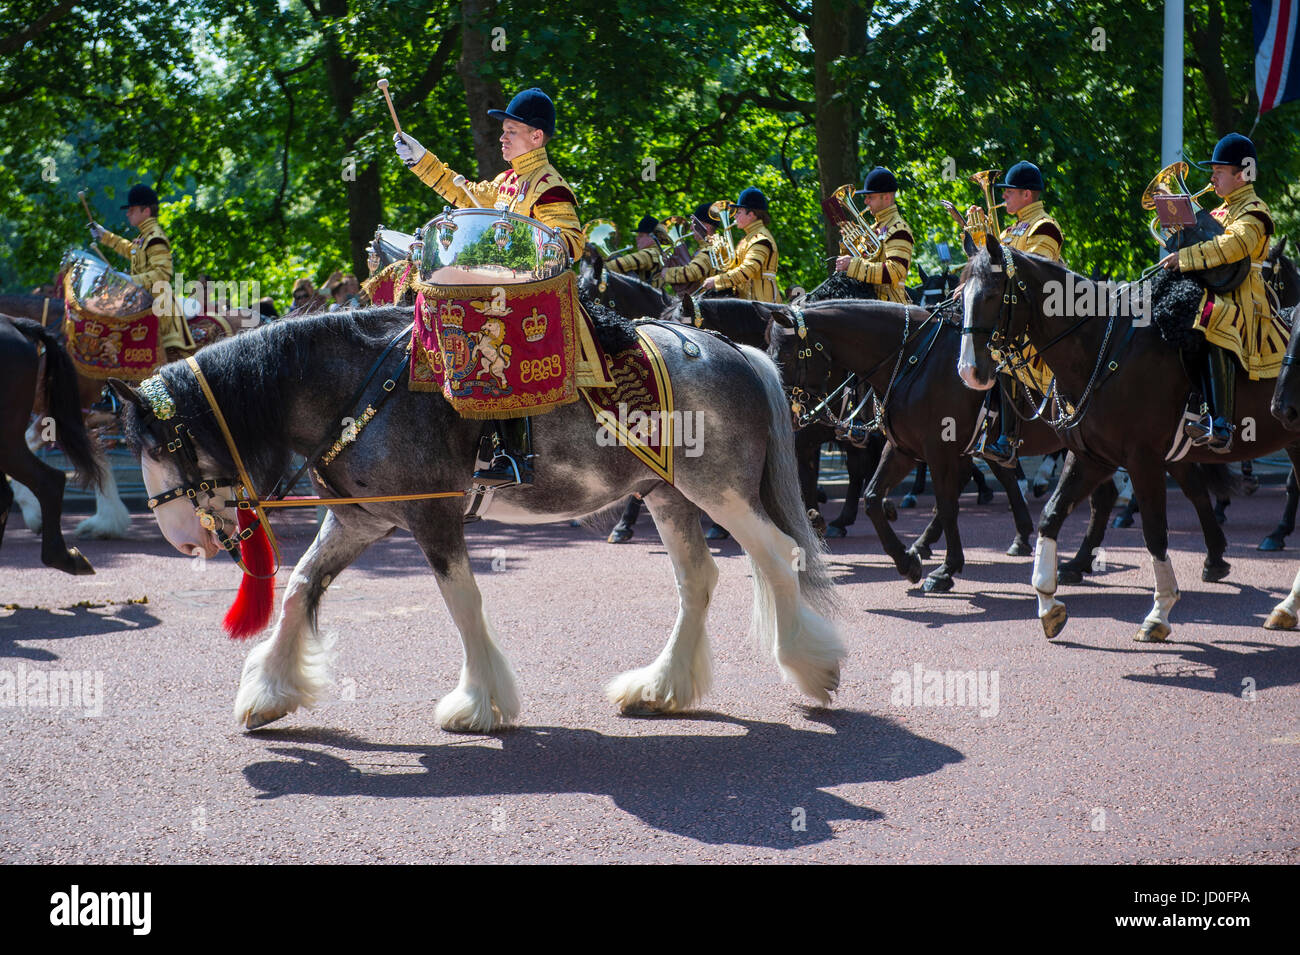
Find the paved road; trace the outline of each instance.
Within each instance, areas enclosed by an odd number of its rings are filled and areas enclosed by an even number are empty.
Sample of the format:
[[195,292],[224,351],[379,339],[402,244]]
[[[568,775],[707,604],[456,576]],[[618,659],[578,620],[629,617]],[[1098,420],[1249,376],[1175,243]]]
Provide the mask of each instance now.
[[[1148,565],[1138,529],[1110,532],[1105,574],[1062,592],[1073,616],[1061,640],[1047,644],[1033,615],[1028,560],[1001,555],[1012,534],[1003,496],[983,508],[963,498],[967,569],[950,595],[923,596],[894,574],[865,523],[832,545],[850,655],[834,709],[809,709],[746,638],[751,596],[747,562],[730,541],[717,548],[722,576],[711,613],[717,683],[698,711],[682,718],[623,719],[601,695],[605,680],[654,658],[672,626],[676,608],[667,559],[647,519],[631,545],[606,545],[602,531],[561,525],[520,530],[487,522],[470,531],[490,615],[522,679],[523,726],[494,737],[450,735],[434,725],[433,704],[456,681],[460,648],[423,557],[406,535],[379,543],[329,590],[321,627],[337,637],[336,699],[249,735],[235,729],[230,711],[245,649],[223,637],[218,624],[237,584],[234,567],[214,562],[202,568],[168,550],[149,517],[137,516],[129,541],[83,545],[99,574],[76,580],[38,567],[36,542],[14,515],[0,555],[0,682],[36,671],[90,671],[103,677],[102,713],[0,704],[0,860],[25,862],[694,861],[920,862],[1300,861],[1300,634],[1265,632],[1259,625],[1296,573],[1295,551],[1266,556],[1254,547],[1278,519],[1282,488],[1271,486],[1230,507],[1232,577],[1220,585],[1199,582],[1199,538],[1189,506],[1174,501],[1174,562],[1184,594],[1174,613],[1174,644],[1135,645],[1130,636],[1150,605]],[[904,705],[901,686],[944,670],[974,672],[977,705]],[[276,517],[288,556],[297,558],[315,531],[310,513]],[[899,518],[905,537],[920,530],[932,499]],[[1079,517],[1069,522],[1063,545],[1078,543]]]

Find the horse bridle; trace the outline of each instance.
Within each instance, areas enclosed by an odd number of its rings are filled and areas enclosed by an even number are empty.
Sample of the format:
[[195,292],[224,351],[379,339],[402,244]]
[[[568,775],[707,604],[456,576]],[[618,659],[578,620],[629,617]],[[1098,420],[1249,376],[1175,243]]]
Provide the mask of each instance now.
[[[225,420],[196,361],[191,357],[185,360],[198,380],[223,433],[240,477],[203,477],[199,465],[198,448],[191,431],[183,421],[176,421],[177,406],[160,375],[144,380],[139,389],[148,404],[142,415],[142,423],[166,452],[182,477],[183,483],[149,498],[147,504],[151,511],[182,496],[191,502],[201,526],[213,533],[220,546],[246,575],[263,579],[275,576],[280,563],[278,545],[256,498],[241,459],[226,426]],[[275,569],[268,575],[252,574],[240,555],[240,543],[252,537],[260,526],[265,530],[276,556]],[[225,528],[227,522],[218,512],[232,506],[253,513],[255,518],[246,527],[228,535]],[[233,499],[221,497],[217,489],[231,487],[235,495]]]
[[[792,412],[796,415],[796,430],[802,430],[822,417],[829,426],[837,427],[856,418],[871,397],[871,388],[867,389],[858,403],[842,421],[835,418],[830,409],[830,404],[843,394],[855,379],[866,382],[892,359],[897,358],[882,400],[877,401],[876,415],[867,430],[875,430],[882,427],[883,418],[892,390],[902,368],[906,346],[945,308],[942,304],[931,312],[913,334],[910,330],[911,305],[900,303],[904,311],[904,329],[900,345],[863,375],[851,371],[842,382],[818,401],[810,411],[804,411],[805,403],[815,401],[816,395],[798,384],[787,388],[791,401]],[[800,339],[809,342],[808,347],[800,347],[796,353],[801,381],[810,381],[806,363],[817,354],[822,354],[828,364],[824,378],[828,378],[834,366],[829,346],[820,335],[806,326],[802,308],[790,307]],[[913,355],[908,365],[916,365],[917,357]]]
[[[1018,364],[1014,361],[1027,341],[1027,333],[1012,337],[1013,310],[1020,300],[1017,289],[1029,303],[1027,286],[1017,273],[1011,251],[999,240],[1003,263],[1002,270],[1006,275],[998,321],[992,330],[975,327],[968,323],[963,323],[962,334],[974,337],[979,334],[989,336],[987,347],[997,363],[995,375],[1005,369],[1019,381],[1016,372],[1028,364],[1024,360]],[[1092,374],[1072,412],[1046,422],[1055,429],[1072,427],[1081,418],[1095,385],[1109,349],[1115,318],[1114,312],[1109,313],[1107,327]],[[1084,316],[1035,351],[1039,356],[1069,336],[1093,316]],[[1053,380],[1050,394],[1046,394],[1034,414],[1026,418],[1011,404],[1013,411],[1024,420],[1033,420],[1042,417],[1053,396],[1060,397]],[[1111,361],[1108,368],[1112,372],[1117,369],[1117,361]],[[1011,288],[1014,279],[1016,289]]]

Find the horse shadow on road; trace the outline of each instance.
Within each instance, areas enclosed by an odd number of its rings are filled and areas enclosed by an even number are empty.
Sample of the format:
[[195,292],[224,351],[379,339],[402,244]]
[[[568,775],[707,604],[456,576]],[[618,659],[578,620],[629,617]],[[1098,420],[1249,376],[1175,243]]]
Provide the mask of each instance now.
[[1125,647],[1095,646],[1062,641],[1060,645],[1082,650],[1125,654],[1160,655],[1162,659],[1154,664],[1154,672],[1127,674],[1122,679],[1136,683],[1246,697],[1266,689],[1300,684],[1300,646],[1287,646],[1248,640],[1232,640],[1213,643],[1191,642]]
[[366,772],[367,758],[354,763],[332,751],[300,746],[269,746],[279,760],[251,763],[242,772],[261,800],[296,794],[412,799],[537,794],[581,793],[603,795],[650,827],[710,844],[735,844],[786,849],[832,840],[835,820],[879,821],[884,814],[823,791],[827,787],[875,782],[891,782],[932,773],[965,757],[956,749],[914,734],[889,719],[849,710],[808,710],[809,718],[827,727],[825,732],[702,712],[672,719],[727,723],[744,729],[742,734],[702,735],[611,736],[593,730],[564,727],[524,727],[498,734],[499,748],[466,740],[438,745],[397,745],[369,742],[346,733],[322,729],[261,731],[258,739],[304,743],[357,753],[401,753],[417,755],[423,772]]
[[76,606],[68,608],[18,608],[12,614],[0,617],[0,658],[19,658],[47,662],[59,659],[58,655],[44,648],[22,646],[19,641],[65,639],[147,629],[161,624],[159,618],[140,604],[111,605],[112,612],[97,613],[92,611],[108,609],[108,605],[101,607]]

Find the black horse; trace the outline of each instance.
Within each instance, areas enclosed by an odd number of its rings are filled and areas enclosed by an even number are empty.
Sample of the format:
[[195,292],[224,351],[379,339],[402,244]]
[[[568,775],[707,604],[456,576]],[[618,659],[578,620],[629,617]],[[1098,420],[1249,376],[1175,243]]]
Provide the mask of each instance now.
[[98,486],[102,475],[82,418],[75,367],[53,331],[30,319],[0,315],[0,541],[15,496],[6,474],[29,488],[41,506],[42,563],[74,575],[93,574],[93,567],[77,549],[67,547],[61,531],[62,501],[66,480],[63,472],[40,461],[28,446],[25,436],[36,397],[42,359],[38,354],[38,346],[44,346],[44,407],[54,423],[54,435],[83,484]]
[[[1076,409],[1070,419],[1057,421],[1070,451],[1060,480],[1040,519],[1033,582],[1038,595],[1040,619],[1048,639],[1059,635],[1067,620],[1066,608],[1057,598],[1056,536],[1068,512],[1120,466],[1128,470],[1143,517],[1143,531],[1155,575],[1154,605],[1134,639],[1161,642],[1171,633],[1167,615],[1180,594],[1167,553],[1166,458],[1183,450],[1182,424],[1188,395],[1193,387],[1178,347],[1165,341],[1159,329],[1189,326],[1200,291],[1188,280],[1170,280],[1168,295],[1151,301],[1156,327],[1138,324],[1135,315],[1119,315],[1117,308],[1076,318],[1072,311],[1044,308],[1052,291],[1072,287],[1076,301],[1110,302],[1110,291],[1050,260],[1004,248],[993,238],[974,257],[965,289],[965,330],[958,372],[967,386],[981,391],[993,386],[995,364],[986,346],[991,340],[1018,341],[1023,334],[1038,351],[1050,350],[1050,362],[1061,395]],[[1257,457],[1285,447],[1294,464],[1300,459],[1300,443],[1267,413],[1273,390],[1267,381],[1250,381],[1242,377],[1236,383],[1236,423],[1251,418],[1254,441],[1238,441],[1227,455],[1196,447],[1184,451],[1176,468],[1194,462],[1220,463]],[[1208,542],[1212,530],[1222,535],[1216,521],[1210,529],[1201,518]]]

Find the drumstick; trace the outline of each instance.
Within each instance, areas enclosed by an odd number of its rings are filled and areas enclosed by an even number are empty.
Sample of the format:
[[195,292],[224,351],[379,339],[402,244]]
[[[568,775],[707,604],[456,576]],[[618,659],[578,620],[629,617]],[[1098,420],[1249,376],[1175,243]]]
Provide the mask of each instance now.
[[89,221],[94,221],[94,217],[90,209],[86,200],[86,190],[80,190],[76,193],[86,212]]
[[377,81],[377,86],[383,94],[385,99],[393,122],[397,133],[401,134],[402,130],[395,111],[389,92],[389,84],[387,79],[381,79]]
[[462,189],[476,208],[485,208],[477,200],[472,193],[467,187],[467,178],[462,175],[458,175],[453,178],[453,185]]

